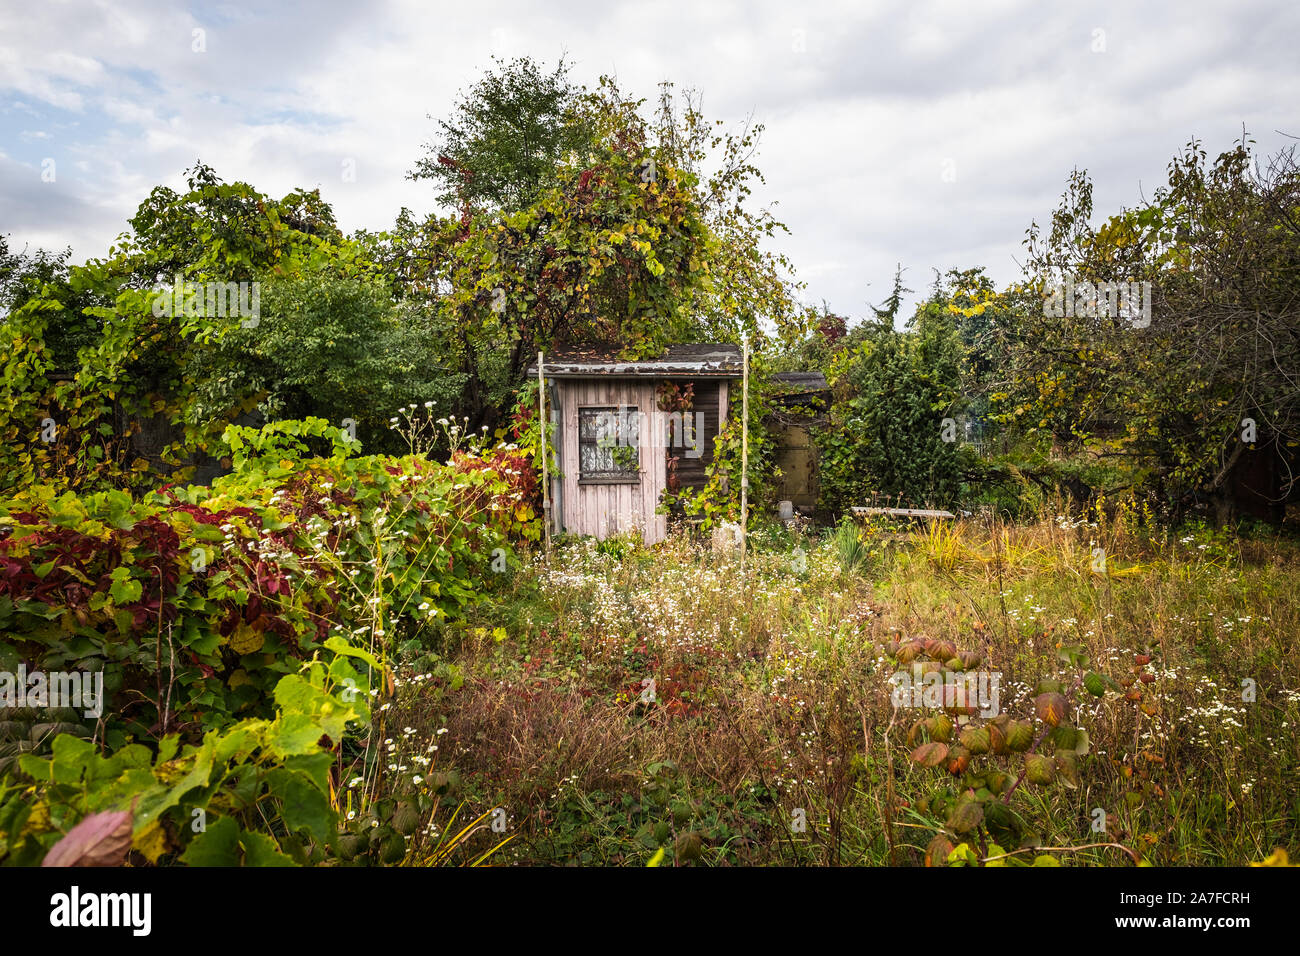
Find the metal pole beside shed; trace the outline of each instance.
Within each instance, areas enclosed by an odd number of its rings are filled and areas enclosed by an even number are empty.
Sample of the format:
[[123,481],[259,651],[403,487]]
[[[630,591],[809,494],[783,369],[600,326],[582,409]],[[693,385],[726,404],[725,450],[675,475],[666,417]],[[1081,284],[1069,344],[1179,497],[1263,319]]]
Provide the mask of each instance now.
[[549,557],[551,549],[551,532],[552,510],[549,482],[549,469],[547,441],[547,430],[548,422],[546,414],[545,401],[544,352],[538,352],[539,415],[540,446],[542,461],[542,478],[544,501],[544,529],[545,551]]
[[742,370],[742,466],[741,489],[741,571],[743,576],[746,566],[748,501],[748,404],[749,382],[749,342],[747,334],[743,337]]

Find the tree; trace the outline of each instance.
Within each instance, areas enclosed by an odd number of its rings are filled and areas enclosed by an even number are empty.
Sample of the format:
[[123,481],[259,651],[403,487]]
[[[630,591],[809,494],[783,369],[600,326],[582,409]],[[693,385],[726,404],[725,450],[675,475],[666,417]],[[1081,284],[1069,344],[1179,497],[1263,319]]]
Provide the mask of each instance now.
[[293,268],[295,262],[307,260],[315,250],[328,251],[344,242],[331,209],[317,191],[296,190],[277,202],[244,182],[224,183],[212,168],[200,162],[186,172],[188,191],[180,195],[168,187],[154,187],[130,221],[132,228],[125,251],[133,255],[134,278],[143,284],[170,283],[178,273],[188,278],[204,276],[225,281],[248,281],[266,272]]
[[[1167,184],[1138,209],[1119,211],[1093,229],[1091,187],[1085,173],[1075,171],[1046,236],[1031,225],[1026,280],[1003,341],[1010,359],[1005,397],[1008,418],[1030,428],[1043,427],[1080,449],[1087,443],[1101,455],[1131,462],[1137,480],[1149,479],[1177,511],[1199,500],[1214,502],[1225,520],[1232,513],[1231,475],[1251,449],[1251,434],[1285,474],[1293,467],[1300,430],[1300,181],[1293,149],[1275,155],[1262,170],[1254,164],[1248,139],[1211,162],[1195,140],[1169,163]],[[1149,320],[1104,313],[1096,286],[1111,282],[1150,283]],[[1040,296],[1069,279],[1080,291],[1073,314],[1054,315]],[[1284,480],[1276,501],[1293,493],[1295,474]]]
[[381,281],[336,277],[321,271],[290,278],[274,278],[264,285],[259,324],[254,328],[239,327],[196,356],[191,371],[198,385],[188,414],[196,421],[230,420],[233,413],[249,407],[267,421],[320,417],[337,426],[350,419],[367,452],[399,449],[386,423],[398,408],[433,401],[440,415],[450,415],[459,403],[464,378],[435,365],[428,316],[408,305],[395,305]]
[[464,205],[506,212],[518,211],[531,205],[543,191],[557,185],[557,172],[569,155],[584,156],[594,146],[591,131],[576,121],[574,110],[579,92],[569,79],[570,65],[561,59],[552,73],[546,73],[530,57],[522,57],[506,63],[495,57],[496,69],[489,70],[457,103],[450,118],[438,121],[439,136],[425,147],[428,154],[418,159],[408,179],[433,181],[439,191],[436,199],[445,206],[459,209]]
[[73,289],[69,283],[71,247],[55,253],[40,248],[33,253],[11,253],[4,238],[0,236],[0,313],[6,318],[33,297],[44,297],[60,304],[47,315],[48,340],[53,368],[66,371],[74,366],[78,350],[92,342],[98,334],[98,323],[84,313],[86,309],[100,302],[84,290]]
[[[345,240],[334,225],[333,213],[316,193],[296,192],[277,202],[243,183],[223,183],[210,168],[200,165],[190,172],[187,193],[156,187],[132,220],[132,229],[105,258],[66,268],[59,259],[49,281],[24,283],[25,297],[0,329],[5,368],[0,418],[6,485],[57,478],[77,487],[155,485],[159,470],[183,481],[188,462],[217,450],[223,428],[239,414],[264,402],[267,411],[295,405],[334,409],[345,397],[377,419],[368,402],[410,391],[390,379],[378,382],[378,371],[423,380],[432,361],[410,359],[411,339],[396,328],[391,296],[365,246]],[[167,300],[157,286],[177,279],[198,284],[315,282],[316,312],[302,298],[268,330],[293,327],[297,335],[278,338],[279,355],[270,361],[263,350],[270,337],[256,316],[211,315],[197,298],[192,309],[156,308]],[[134,446],[133,433],[160,420],[170,438],[147,459]],[[339,338],[313,337],[300,323],[357,307],[330,330]],[[373,348],[401,343],[402,363],[386,365]],[[37,425],[48,420],[57,427],[58,442],[37,440]],[[374,332],[366,348],[347,349],[343,344]],[[347,382],[354,391],[338,392],[337,383]]]
[[954,419],[960,400],[960,347],[951,313],[921,305],[904,332],[894,329],[903,291],[900,268],[896,273],[891,294],[873,310],[875,321],[863,324],[854,344],[835,353],[828,376],[834,394],[829,424],[816,430],[823,503],[839,511],[880,496],[911,506],[939,505],[951,502],[959,490],[961,474]]
[[904,270],[900,263],[896,267],[890,294],[886,298],[879,306],[869,305],[872,315],[872,320],[883,329],[893,330],[901,308],[903,295],[915,291],[903,286],[902,274]]
[[408,219],[399,242],[405,250],[397,265],[406,284],[423,290],[426,301],[439,312],[454,350],[443,363],[467,375],[467,407],[475,425],[488,421],[538,351],[561,342],[615,343],[633,352],[650,352],[685,335],[691,288],[703,279],[704,234],[687,175],[662,164],[654,178],[642,177],[648,146],[629,128],[611,137],[577,163],[564,162],[555,169],[556,184],[544,190],[529,207],[515,211],[486,211],[467,206],[461,216],[433,216],[418,224]]
[[[461,131],[459,149],[426,158],[422,173],[443,183],[457,212],[418,221],[404,210],[383,253],[384,260],[439,316],[436,321],[451,349],[443,362],[466,376],[466,410],[475,425],[492,419],[538,351],[567,342],[611,344],[630,356],[651,354],[674,342],[711,341],[738,342],[744,334],[759,348],[773,324],[780,330],[804,318],[780,259],[761,252],[761,241],[782,226],[766,211],[752,212],[744,201],[758,172],[751,160],[759,129],[719,136],[705,121],[689,94],[681,105],[664,85],[657,114],[644,115],[645,100],[627,98],[607,76],[592,90],[575,91],[566,83],[564,65],[548,76],[525,59],[502,67],[473,88],[445,127]],[[536,152],[553,163],[546,174],[519,150],[520,113],[532,118],[522,126],[550,130],[529,139],[549,144]],[[581,139],[584,149],[562,149],[562,130]],[[721,157],[716,169],[704,171],[711,153]]]
[[[805,335],[816,320],[816,312],[796,301],[803,284],[796,280],[791,260],[764,247],[771,238],[790,230],[767,208],[753,209],[749,199],[755,185],[765,181],[755,159],[765,126],[746,119],[735,131],[718,132],[722,120],[708,121],[702,111],[700,93],[689,90],[678,96],[672,83],[661,83],[659,107],[653,123],[653,137],[664,160],[694,175],[698,203],[708,236],[706,281],[698,288],[691,308],[697,336],[703,340],[735,343],[747,335],[756,351],[763,351],[773,335],[776,343],[789,347]],[[603,80],[596,102],[604,100],[606,113],[620,99],[611,81]]]

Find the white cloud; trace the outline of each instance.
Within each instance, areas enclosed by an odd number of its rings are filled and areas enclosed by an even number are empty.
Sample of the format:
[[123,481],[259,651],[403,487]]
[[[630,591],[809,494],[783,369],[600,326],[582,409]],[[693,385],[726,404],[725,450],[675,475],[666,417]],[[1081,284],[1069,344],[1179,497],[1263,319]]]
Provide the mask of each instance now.
[[[904,263],[913,289],[928,287],[931,270],[984,264],[1000,282],[1015,277],[1025,228],[1048,217],[1073,166],[1094,174],[1096,209],[1109,212],[1158,186],[1169,158],[1194,135],[1213,153],[1226,149],[1245,123],[1266,153],[1289,141],[1273,131],[1300,133],[1300,82],[1292,66],[1300,9],[1285,0],[1246,0],[1231,7],[1205,0],[1134,5],[1116,0],[1080,7],[1019,0],[862,3],[687,0],[658,3],[579,2],[556,6],[509,1],[434,6],[421,0],[215,5],[195,14],[162,0],[67,0],[0,11],[0,217],[17,244],[73,245],[77,257],[101,255],[153,185],[182,186],[182,171],[201,158],[227,180],[244,180],[273,195],[319,186],[346,229],[387,227],[402,206],[429,211],[433,190],[404,178],[441,117],[498,53],[553,61],[566,52],[581,82],[614,73],[625,90],[654,101],[660,80],[703,91],[705,114],[737,124],[750,115],[767,126],[758,160],[768,179],[754,200],[773,204],[794,234],[779,241],[809,283],[806,298],[858,316],[886,294],[896,261]],[[60,160],[58,191],[37,189],[41,152]],[[193,52],[193,29],[205,30],[206,53]],[[343,160],[355,161],[356,182],[343,181]],[[1105,30],[1105,52],[1093,53],[1095,29]]]

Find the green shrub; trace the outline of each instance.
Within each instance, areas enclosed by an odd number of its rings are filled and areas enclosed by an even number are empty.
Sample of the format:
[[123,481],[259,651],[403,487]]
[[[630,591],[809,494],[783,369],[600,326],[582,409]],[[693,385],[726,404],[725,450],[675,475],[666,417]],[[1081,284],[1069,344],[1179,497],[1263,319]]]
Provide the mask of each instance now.
[[[10,639],[0,646],[0,669],[104,672],[106,741],[112,748],[177,732],[193,737],[243,717],[268,715],[274,687],[320,650],[329,634],[348,635],[381,656],[400,639],[420,638],[489,592],[516,544],[537,535],[533,511],[526,502],[532,479],[528,462],[508,450],[459,453],[445,466],[415,456],[347,458],[344,434],[319,420],[275,424],[261,431],[231,428],[227,436],[237,470],[209,487],[165,488],[136,499],[119,490],[82,496],[40,485],[0,504],[0,628]],[[310,439],[332,442],[330,458],[301,458]]]
[[378,661],[333,637],[327,647],[337,655],[328,667],[318,661],[280,679],[274,690],[275,714],[271,719],[247,719],[207,733],[199,744],[183,746],[177,734],[164,737],[156,753],[138,743],[125,746],[106,756],[89,743],[69,734],[56,737],[49,759],[27,754],[19,759],[21,772],[0,783],[0,864],[34,867],[61,841],[78,842],[72,828],[96,814],[117,814],[102,822],[113,825],[113,836],[94,846],[62,847],[75,858],[93,852],[97,865],[121,865],[133,849],[138,862],[225,866],[287,866],[321,862],[334,851],[339,824],[331,779],[337,749],[351,722],[368,723],[368,680],[350,663],[353,658],[374,669]]

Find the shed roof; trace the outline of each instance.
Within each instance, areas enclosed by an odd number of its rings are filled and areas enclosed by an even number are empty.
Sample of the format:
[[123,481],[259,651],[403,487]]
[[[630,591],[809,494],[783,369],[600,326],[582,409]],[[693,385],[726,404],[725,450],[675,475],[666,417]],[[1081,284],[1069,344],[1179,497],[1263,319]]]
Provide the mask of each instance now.
[[[594,346],[559,346],[544,356],[546,375],[557,378],[614,377],[658,377],[738,378],[743,374],[741,349],[737,345],[712,343],[669,346],[659,358],[632,361],[618,358],[619,351],[616,347]],[[538,373],[534,363],[527,371],[531,377]]]
[[789,393],[806,393],[827,390],[829,386],[824,374],[818,371],[794,371],[773,373],[773,380],[784,385]]

